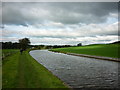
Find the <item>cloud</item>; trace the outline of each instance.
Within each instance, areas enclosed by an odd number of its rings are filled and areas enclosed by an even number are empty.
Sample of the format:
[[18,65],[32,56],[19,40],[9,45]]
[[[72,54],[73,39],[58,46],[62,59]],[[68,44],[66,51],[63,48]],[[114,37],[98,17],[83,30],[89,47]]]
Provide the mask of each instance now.
[[33,37],[35,38],[31,38],[31,41],[34,43],[40,44],[53,45],[57,45],[55,44],[60,45],[67,45],[65,44],[73,45],[77,45],[78,43],[82,43],[84,45],[98,43],[110,43],[114,42],[118,40],[118,36],[114,35],[108,35],[106,36],[102,36],[88,37],[81,37],[71,38],[67,38],[61,39],[63,38],[49,38],[51,37],[39,38],[40,39]]
[[78,3],[72,2],[62,2],[58,3],[58,2],[54,3],[56,2],[47,3],[49,2],[29,3],[25,2],[23,3],[13,2],[15,3],[7,2],[3,2],[2,13],[2,19],[4,26],[3,30],[2,31],[3,41],[18,41],[18,39],[26,37],[30,38],[32,44],[70,44],[72,45],[77,44],[80,42],[84,44],[93,43],[107,43],[112,42],[118,40],[118,22],[119,24],[118,17],[118,12],[117,7],[118,9],[118,3],[116,2],[88,2],[76,2]]
[[[78,24],[74,25],[70,25],[64,26],[63,24],[59,23],[55,23],[51,22],[53,23],[49,23],[46,25],[41,25],[41,27],[37,28],[36,28],[32,26],[27,27],[23,26],[20,26],[18,27],[14,25],[13,26],[9,25],[5,26],[6,27],[3,31],[3,36],[10,36],[14,35],[12,36],[17,35],[21,36],[36,37],[52,37],[56,38],[57,37],[62,38],[64,37],[69,38],[82,37],[89,36],[104,35],[118,35],[118,22],[111,24],[97,24],[81,25]],[[48,28],[45,28],[46,27]]]
[[[50,45],[68,45],[66,44],[71,45],[77,45],[78,43],[82,43],[83,45],[100,43],[111,43],[117,41],[118,41],[118,36],[114,35],[107,35],[105,36],[101,36],[87,37],[81,37],[71,38],[67,38],[61,39],[63,38],[57,38],[47,37],[39,38],[39,39],[35,37],[31,38],[30,37],[30,42],[31,40],[32,44],[36,44],[41,45],[39,44]],[[19,42],[17,41],[21,38],[15,37],[3,37],[2,40],[7,41]]]
[[20,3],[17,2],[17,3],[4,2],[3,5],[3,24],[7,24],[22,25],[26,26],[30,25],[39,24],[47,22],[52,22],[66,24],[74,24],[83,23],[87,24],[94,23],[101,23],[106,21],[108,16],[111,14],[115,15],[117,12],[118,7],[118,3],[116,2],[108,2],[104,3],[100,2],[85,2],[87,3],[81,2],[68,2],[64,3],[60,2],[61,3],[56,2],[46,3],[48,2],[44,3],[40,2],[40,3]]

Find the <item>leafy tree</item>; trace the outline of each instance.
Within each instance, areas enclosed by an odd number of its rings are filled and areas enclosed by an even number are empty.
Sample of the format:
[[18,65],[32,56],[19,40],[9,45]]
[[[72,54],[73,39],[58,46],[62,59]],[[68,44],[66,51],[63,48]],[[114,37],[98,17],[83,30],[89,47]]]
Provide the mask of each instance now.
[[77,46],[82,46],[82,43],[78,43],[80,44],[77,44]]
[[29,38],[22,38],[24,39],[19,39],[19,44],[21,49],[26,50],[28,46],[30,43],[30,42]]
[[4,42],[6,43],[2,43],[2,48],[4,48],[11,49],[11,48],[13,44],[12,42]]

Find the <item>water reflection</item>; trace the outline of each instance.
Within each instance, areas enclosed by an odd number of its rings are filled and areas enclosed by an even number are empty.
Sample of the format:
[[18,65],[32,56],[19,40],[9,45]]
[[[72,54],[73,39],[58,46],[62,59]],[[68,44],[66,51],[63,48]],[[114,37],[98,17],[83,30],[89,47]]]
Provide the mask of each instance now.
[[51,52],[46,50],[35,50],[30,52],[30,55],[52,72],[53,74],[57,76],[62,80],[72,87],[75,88],[82,88],[86,87],[91,88],[89,87],[98,88],[114,88],[118,87],[118,62],[108,61],[102,60],[98,60],[90,58],[74,56],[58,53]]

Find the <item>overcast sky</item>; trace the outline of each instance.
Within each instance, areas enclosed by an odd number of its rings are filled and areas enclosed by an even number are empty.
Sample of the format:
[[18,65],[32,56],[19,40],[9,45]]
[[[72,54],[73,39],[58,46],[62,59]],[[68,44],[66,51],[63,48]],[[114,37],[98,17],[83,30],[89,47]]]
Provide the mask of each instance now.
[[24,38],[25,37],[30,38],[31,44],[35,44],[56,45],[61,45],[66,44],[75,45],[79,43],[85,44],[104,43],[110,43],[116,41],[118,41],[118,4],[117,2],[70,2],[55,2],[57,3],[51,2],[35,2],[37,3],[29,2],[22,2],[24,3],[16,2],[3,2],[2,5],[2,15],[2,22],[3,26],[1,26],[2,30],[2,41],[7,41],[18,42],[18,39]]

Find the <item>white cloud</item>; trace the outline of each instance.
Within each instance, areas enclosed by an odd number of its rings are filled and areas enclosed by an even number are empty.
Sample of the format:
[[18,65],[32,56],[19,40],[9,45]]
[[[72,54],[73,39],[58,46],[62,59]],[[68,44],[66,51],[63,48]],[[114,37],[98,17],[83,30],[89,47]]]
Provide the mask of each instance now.
[[[23,37],[23,36],[32,37],[32,38],[35,37],[39,38],[44,37],[59,38],[70,38],[85,37],[91,36],[104,35],[118,35],[118,22],[111,24],[97,24],[81,25],[78,24],[74,25],[68,25],[66,26],[60,23],[56,23],[52,22],[53,23],[43,24],[45,25],[40,27],[42,28],[38,28],[31,26],[27,27],[21,26],[18,27],[13,25],[13,26],[10,25],[3,29],[3,37],[8,36],[15,36],[15,35]],[[63,26],[61,29],[59,26],[59,25]]]
[[118,23],[117,19],[118,15],[117,10],[117,3],[67,3],[3,3],[3,23],[5,28],[2,31],[3,41],[18,41],[19,38],[29,37],[33,45],[37,43],[42,44],[76,44],[80,42],[84,43],[84,44],[97,42],[102,43],[106,43],[110,42],[115,41],[117,40],[118,30]]
[[60,45],[64,45],[68,44],[73,45],[77,45],[78,43],[82,43],[83,45],[97,43],[111,43],[117,41],[118,41],[118,36],[113,35],[107,36],[109,35],[105,36],[101,36],[89,37],[84,37],[70,38],[62,38],[64,39],[58,38],[48,38],[50,37],[42,38],[37,39],[39,38],[31,38],[31,41],[34,43],[40,44],[53,45],[57,45],[55,44]]

